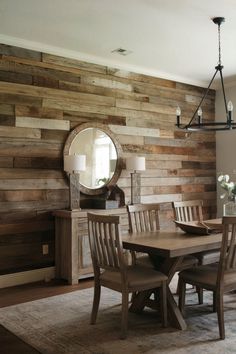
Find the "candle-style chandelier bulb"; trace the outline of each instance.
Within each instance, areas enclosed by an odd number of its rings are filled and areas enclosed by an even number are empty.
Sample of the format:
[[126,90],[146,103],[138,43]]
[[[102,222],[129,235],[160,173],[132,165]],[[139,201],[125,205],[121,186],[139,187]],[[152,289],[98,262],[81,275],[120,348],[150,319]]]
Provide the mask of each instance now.
[[233,110],[233,106],[232,101],[229,101],[227,105],[227,108],[229,112],[232,112]]
[[203,114],[202,109],[200,106],[197,112],[197,115],[200,117],[202,117],[202,112]]
[[232,115],[233,110],[233,106],[232,101],[228,101],[227,107],[228,113],[228,125],[231,129],[232,128],[233,120],[233,113]]
[[202,109],[200,106],[197,112],[198,118],[198,123],[199,125],[202,124]]
[[176,123],[177,127],[180,127],[180,122],[181,110],[179,106],[176,108],[176,116],[177,122]]
[[180,116],[181,114],[181,108],[178,106],[176,109],[176,116]]

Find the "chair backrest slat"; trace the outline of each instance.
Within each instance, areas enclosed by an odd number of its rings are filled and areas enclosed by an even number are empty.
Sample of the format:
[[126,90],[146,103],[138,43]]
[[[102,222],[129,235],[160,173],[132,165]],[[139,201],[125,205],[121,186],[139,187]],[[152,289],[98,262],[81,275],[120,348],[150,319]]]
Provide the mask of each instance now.
[[224,276],[225,272],[229,272],[234,271],[236,272],[236,217],[223,217],[222,221],[223,227],[223,232],[221,249],[219,266],[218,270],[217,283],[218,287],[222,286],[224,283]]
[[106,269],[120,269],[125,267],[122,242],[120,235],[119,222],[119,216],[103,215],[88,213],[88,221],[89,239],[92,259],[95,271],[99,272],[99,268]]
[[175,220],[183,222],[198,221],[202,221],[203,219],[202,206],[203,202],[200,200],[196,200],[192,201],[173,202],[172,205],[174,211]]
[[151,231],[155,231],[160,229],[159,218],[159,214],[160,208],[159,204],[136,204],[132,205],[127,205],[128,214],[129,220],[129,229],[131,233],[140,232]]

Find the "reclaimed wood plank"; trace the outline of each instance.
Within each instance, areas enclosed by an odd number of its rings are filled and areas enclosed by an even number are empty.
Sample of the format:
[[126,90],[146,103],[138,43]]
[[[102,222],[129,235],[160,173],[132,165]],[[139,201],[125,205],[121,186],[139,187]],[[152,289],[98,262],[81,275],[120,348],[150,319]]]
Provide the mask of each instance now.
[[38,129],[32,129],[28,127],[24,128],[25,129],[18,127],[10,127],[0,126],[0,137],[22,138],[24,138],[41,139],[41,131]]
[[59,110],[49,109],[40,107],[30,106],[20,106],[16,105],[15,108],[15,115],[19,117],[22,116],[26,116],[38,118],[48,118],[59,119],[63,119],[63,111]]
[[[47,157],[43,156],[37,157],[20,157],[16,156],[14,159],[14,166],[15,168],[19,168],[46,169],[58,169],[62,170],[63,168],[63,160],[61,156],[57,158],[48,156]],[[9,166],[0,166],[3,167],[11,167]]]
[[2,103],[4,104],[0,104],[0,114],[3,115],[13,116],[15,112],[14,107],[14,105],[6,104]]
[[13,127],[15,126],[15,118],[12,114],[12,116],[5,115],[4,113],[4,115],[0,114],[0,126]]
[[47,65],[40,62],[34,62],[30,60],[13,57],[4,57],[4,55],[0,61],[0,70],[7,71],[35,76],[45,77],[56,80],[62,80],[71,81],[76,83],[80,83],[80,77],[79,73],[71,73],[70,70],[62,70],[66,68],[60,67],[56,67],[49,64]]
[[112,75],[116,77],[120,77],[125,78],[131,80],[139,81],[141,82],[155,84],[153,85],[159,86],[170,87],[175,88],[176,84],[174,81],[166,80],[168,79],[163,79],[155,77],[142,74],[140,74],[123,70],[111,68],[107,68],[108,74]]
[[27,190],[11,191],[5,190],[7,191],[0,191],[0,201],[2,202],[25,201],[42,200],[45,199],[45,191],[43,190]]
[[35,210],[35,211],[40,210],[48,211],[60,209],[64,209],[68,208],[69,204],[67,201],[53,201],[49,200],[51,201],[31,201],[21,202],[23,201],[17,202],[1,202],[0,205],[0,211],[2,212],[6,210],[6,209],[10,211],[9,212],[24,210],[26,211]]
[[82,84],[98,86],[112,89],[116,89],[119,90],[132,92],[133,90],[133,88],[131,84],[129,83],[123,82],[120,80],[115,80],[115,79],[96,76],[89,76],[81,75],[81,82]]
[[106,74],[106,66],[99,65],[90,63],[83,61],[60,56],[53,55],[51,54],[43,53],[42,56],[42,62],[48,63],[64,66],[62,67],[76,68],[88,71]]
[[51,88],[33,86],[18,84],[9,83],[1,81],[0,84],[0,93],[19,94],[29,96],[29,95],[38,97],[47,98],[57,98],[61,100],[64,99],[68,101],[76,102],[78,100],[82,102],[84,101],[102,105],[115,106],[115,99],[112,97],[106,97],[102,96],[83,93],[73,92],[68,92],[64,90],[59,90]]
[[62,156],[62,148],[63,150],[62,144],[59,144],[55,142],[53,145],[49,142],[43,142],[35,140],[33,145],[32,142],[24,142],[24,138],[23,141],[14,141],[14,143],[10,142],[3,141],[0,141],[0,156],[4,156],[9,157],[9,156],[20,157],[46,157],[57,158]]
[[145,136],[157,137],[161,134],[160,133],[159,129],[153,129],[138,127],[125,126],[115,125],[109,125],[109,127],[115,134],[126,135],[142,136],[147,137]]
[[21,58],[25,58],[37,61],[41,61],[41,53],[37,51],[27,49],[19,47],[4,44],[0,44],[0,54],[4,55],[15,56]]
[[31,105],[37,107],[41,107],[42,105],[42,99],[38,97],[30,96],[23,96],[19,93],[20,94],[10,94],[0,93],[0,103],[9,104],[27,105]]
[[54,130],[56,126],[57,130],[62,130],[69,131],[70,129],[70,122],[65,120],[48,119],[44,118],[21,117],[20,117],[16,117],[16,127],[34,128],[45,129],[50,129]]
[[45,189],[68,189],[68,185],[66,181],[66,179],[58,178],[57,179],[51,178],[21,178],[12,178],[9,180],[0,179],[0,190],[32,190]]
[[14,167],[13,166],[13,157],[4,157],[0,156],[0,168]]
[[75,111],[89,113],[101,114],[108,115],[113,115],[124,116],[124,114],[118,113],[116,108],[111,106],[101,105],[89,104],[84,104],[74,100],[62,100],[64,101],[53,99],[43,99],[43,107],[50,108],[59,109],[69,111]]
[[14,83],[26,84],[31,85],[33,81],[32,76],[33,75],[18,73],[8,71],[4,71],[0,70],[0,81],[4,81]]
[[68,82],[60,80],[59,83],[59,88],[64,90],[71,91],[81,92],[99,95],[115,97],[117,99],[128,99],[138,101],[148,102],[149,100],[149,96],[119,89],[114,89],[103,87],[86,84],[81,84],[76,83]]
[[31,169],[13,168],[15,169],[9,168],[0,168],[0,179],[11,179],[14,175],[14,178],[24,179],[25,178],[31,179],[46,178],[50,179],[54,178],[56,179],[60,178],[64,178],[64,172],[62,171],[54,170],[46,169],[48,170],[42,169]]

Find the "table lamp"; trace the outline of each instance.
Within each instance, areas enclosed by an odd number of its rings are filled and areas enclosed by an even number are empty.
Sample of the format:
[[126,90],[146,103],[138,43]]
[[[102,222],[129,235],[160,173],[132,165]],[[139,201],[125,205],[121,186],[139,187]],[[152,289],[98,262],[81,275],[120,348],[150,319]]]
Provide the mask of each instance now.
[[145,166],[145,157],[144,157],[133,156],[126,159],[126,169],[132,171],[131,174],[131,205],[140,203],[141,199],[140,195],[141,189],[141,174],[136,171],[142,171],[146,169]]
[[86,155],[81,155],[75,154],[73,155],[65,155],[64,158],[64,171],[66,171],[69,175],[69,206],[70,210],[80,210],[80,198],[79,177],[79,173],[80,171],[84,171],[86,168]]

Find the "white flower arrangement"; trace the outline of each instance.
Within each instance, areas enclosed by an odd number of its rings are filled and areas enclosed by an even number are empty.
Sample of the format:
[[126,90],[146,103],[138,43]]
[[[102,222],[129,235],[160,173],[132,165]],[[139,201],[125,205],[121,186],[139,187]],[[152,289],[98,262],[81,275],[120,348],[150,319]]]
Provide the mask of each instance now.
[[227,175],[221,175],[218,177],[218,181],[220,184],[220,185],[227,193],[222,194],[220,197],[222,200],[227,194],[229,198],[236,196],[236,183],[231,181],[229,175],[225,174]]

